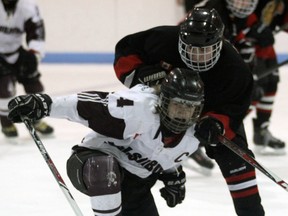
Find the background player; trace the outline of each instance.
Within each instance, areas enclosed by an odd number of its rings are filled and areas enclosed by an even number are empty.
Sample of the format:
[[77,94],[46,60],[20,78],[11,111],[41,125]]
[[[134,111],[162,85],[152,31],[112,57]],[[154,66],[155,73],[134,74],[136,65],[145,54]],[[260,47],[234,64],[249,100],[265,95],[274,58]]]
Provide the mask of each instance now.
[[[37,6],[34,2],[27,0],[1,0],[0,3],[0,112],[2,131],[5,136],[10,138],[18,135],[17,130],[13,123],[6,117],[8,113],[7,103],[16,93],[16,83],[17,81],[22,84],[26,93],[37,93],[42,92],[44,88],[40,80],[40,74],[38,70],[38,65],[41,59],[44,55],[44,46],[45,32],[43,19],[41,17]],[[53,133],[53,128],[42,121],[37,121],[34,124],[36,130],[45,135]],[[27,49],[22,46],[23,38],[26,34]]]
[[[258,2],[258,0],[206,0],[198,1],[188,0],[191,8],[192,6],[209,8],[215,8],[219,13],[225,25],[225,37],[236,47],[246,63],[250,66],[251,70],[254,75],[255,79],[254,87],[252,97],[252,101],[249,112],[255,108],[257,117],[253,119],[253,140],[255,144],[255,151],[260,154],[264,154],[281,155],[285,154],[285,143],[272,135],[268,128],[271,117],[279,79],[279,74],[277,69],[268,76],[258,80],[257,77],[269,70],[277,65],[276,53],[273,47],[274,39],[272,31],[277,25],[275,21],[272,28],[269,26],[273,19],[278,19],[281,13],[283,19],[284,4],[282,1],[275,1],[265,0]],[[282,3],[282,11],[278,8]],[[284,24],[282,19],[280,23]]]

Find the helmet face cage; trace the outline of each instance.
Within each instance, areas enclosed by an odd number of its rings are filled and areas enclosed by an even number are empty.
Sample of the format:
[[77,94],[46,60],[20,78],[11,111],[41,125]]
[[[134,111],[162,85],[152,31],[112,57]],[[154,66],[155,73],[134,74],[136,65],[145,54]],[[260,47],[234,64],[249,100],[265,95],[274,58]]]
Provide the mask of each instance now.
[[200,47],[187,44],[179,37],[178,49],[182,60],[186,65],[188,67],[193,70],[200,72],[206,71],[212,68],[217,62],[220,57],[220,53],[221,51],[223,42],[220,40],[212,45]]
[[174,133],[180,133],[186,130],[195,123],[198,119],[202,111],[203,107],[203,101],[195,101],[195,102],[182,99],[178,98],[172,98],[168,96],[168,98],[165,94],[161,93],[160,95],[158,108],[162,124],[168,129]]
[[244,18],[248,16],[253,13],[256,8],[257,4],[258,4],[258,0],[226,0],[227,6],[227,7],[235,17],[242,18]]

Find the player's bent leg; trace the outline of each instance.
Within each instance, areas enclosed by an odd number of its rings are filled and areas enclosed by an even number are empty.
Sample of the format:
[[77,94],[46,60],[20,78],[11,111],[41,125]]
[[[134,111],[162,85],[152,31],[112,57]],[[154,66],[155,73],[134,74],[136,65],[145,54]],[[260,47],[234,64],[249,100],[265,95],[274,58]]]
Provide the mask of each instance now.
[[273,106],[277,90],[278,80],[273,75],[266,77],[268,78],[267,82],[262,84],[262,86],[265,91],[264,95],[259,102],[256,107],[256,117],[253,121],[253,127],[254,131],[253,140],[255,144],[255,153],[266,155],[283,155],[286,153],[285,148],[285,142],[277,138],[271,133],[269,129],[270,121],[273,110]]
[[159,216],[158,212],[151,190],[158,178],[159,175],[153,174],[146,178],[141,178],[123,169],[122,195],[122,214],[126,216],[148,216],[146,215],[153,216]]
[[98,216],[103,216],[107,215],[112,216],[121,215],[121,173],[119,165],[115,158],[99,151],[96,151],[80,147],[73,147],[74,151],[76,150],[68,160],[67,163],[67,173],[74,187],[83,193],[89,196],[91,200],[91,204],[94,214]]
[[[258,189],[256,178],[255,169],[241,158],[225,146],[220,145],[213,150],[213,155],[217,163],[218,164],[228,186],[231,196],[233,200],[235,210],[238,216],[265,216],[264,210],[261,204],[261,200]],[[250,156],[254,154],[248,149],[246,141],[241,137],[238,134],[232,141],[248,152],[249,152]]]
[[14,97],[16,93],[15,88],[15,78],[12,74],[8,74],[4,76],[0,76],[0,116],[1,120],[2,132],[6,137],[11,138],[17,137],[18,133],[17,130],[12,121],[11,121],[7,118],[8,112],[8,102]]

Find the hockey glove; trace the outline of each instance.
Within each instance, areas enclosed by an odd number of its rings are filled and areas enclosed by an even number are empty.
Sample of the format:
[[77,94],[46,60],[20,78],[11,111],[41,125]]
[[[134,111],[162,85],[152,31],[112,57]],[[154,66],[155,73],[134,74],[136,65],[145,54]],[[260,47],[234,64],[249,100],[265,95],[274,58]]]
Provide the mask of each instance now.
[[48,116],[50,112],[50,107],[52,103],[51,99],[48,95],[44,94],[32,94],[28,95],[18,96],[8,102],[9,113],[8,118],[14,122],[16,123],[18,122],[22,122],[21,117],[21,116],[26,117],[34,121],[43,118],[44,116]]
[[247,38],[251,38],[251,39],[255,40],[255,44],[261,47],[265,47],[273,45],[275,41],[274,38],[272,30],[269,27],[263,26],[261,22],[260,22],[253,25],[248,33],[246,34]]
[[135,70],[135,76],[133,80],[132,85],[133,86],[140,83],[147,85],[151,87],[156,85],[161,84],[162,80],[164,79],[166,75],[166,71],[159,65],[150,65],[146,66],[143,66]]
[[185,187],[186,177],[185,173],[182,169],[182,166],[181,168],[178,172],[168,173],[164,173],[159,176],[159,180],[163,181],[165,187],[160,189],[161,196],[165,199],[168,206],[170,207],[174,207],[178,204],[182,203],[185,197],[185,191],[186,193]]
[[212,146],[220,142],[218,140],[218,135],[221,134],[223,135],[224,133],[224,127],[222,123],[218,120],[214,118],[207,116],[203,118],[196,124],[195,128],[195,132],[194,136],[202,143],[206,145],[212,145]]
[[255,53],[256,49],[254,44],[251,42],[244,39],[235,44],[235,48],[236,47],[238,51],[245,63],[247,63],[251,69],[254,67],[255,61]]

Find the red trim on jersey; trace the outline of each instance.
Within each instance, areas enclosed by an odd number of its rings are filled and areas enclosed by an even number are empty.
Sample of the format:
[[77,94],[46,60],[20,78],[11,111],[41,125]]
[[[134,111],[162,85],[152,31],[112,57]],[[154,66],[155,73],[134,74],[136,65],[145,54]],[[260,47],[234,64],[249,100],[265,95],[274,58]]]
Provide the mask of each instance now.
[[244,180],[249,179],[256,178],[256,176],[255,171],[251,171],[243,174],[238,175],[225,178],[226,182],[229,183],[233,183],[241,181],[243,182]]
[[250,27],[255,24],[258,20],[257,16],[255,15],[257,14],[252,13],[252,14],[248,16],[246,24],[249,28]]
[[246,190],[240,192],[230,191],[231,195],[233,199],[238,198],[242,198],[257,194],[259,191],[258,192],[258,187],[256,186],[251,188],[250,188]]
[[238,42],[245,38],[245,33],[244,35],[243,31],[239,32],[239,34],[235,37],[235,41]]
[[276,57],[276,53],[274,48],[272,47],[274,46],[262,47],[256,46],[256,56],[260,58],[267,59],[275,59]]
[[267,113],[271,114],[272,112],[272,111],[270,108],[269,110],[265,109],[256,108],[256,111],[262,113]]
[[143,63],[139,56],[137,55],[128,55],[130,56],[121,57],[119,58],[114,66],[114,68],[117,78],[119,79],[124,75],[130,72],[136,68]]
[[235,134],[230,127],[230,118],[226,115],[221,114],[217,114],[213,112],[209,112],[204,115],[206,116],[210,116],[220,121],[223,125],[225,130],[225,134],[224,134],[227,138],[231,140],[232,139],[235,137]]
[[265,96],[275,96],[276,94],[276,92],[275,91],[271,92],[265,93]]

